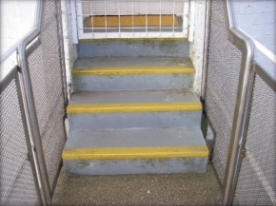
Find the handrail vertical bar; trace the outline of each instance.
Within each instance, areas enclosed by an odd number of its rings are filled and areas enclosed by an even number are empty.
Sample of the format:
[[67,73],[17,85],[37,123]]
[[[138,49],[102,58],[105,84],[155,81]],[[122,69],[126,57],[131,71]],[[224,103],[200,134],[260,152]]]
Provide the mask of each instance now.
[[39,202],[39,204],[44,205],[46,205],[44,199],[43,197],[42,199],[42,193],[40,185],[42,185],[41,184],[38,177],[37,170],[37,164],[35,163],[37,160],[35,157],[32,145],[33,145],[32,141],[31,141],[29,132],[28,127],[26,116],[26,111],[24,105],[24,91],[22,83],[22,78],[20,77],[20,73],[17,73],[16,78],[16,82],[18,90],[18,96],[21,113],[22,121],[24,129],[26,133],[26,139],[28,150],[29,157],[31,166],[33,171],[34,179],[35,184],[38,196]]
[[21,80],[24,92],[23,97],[26,119],[28,132],[30,135],[30,140],[32,143],[32,151],[34,155],[35,162],[34,163],[36,167],[37,173],[37,178],[41,188],[42,198],[45,205],[51,205],[51,196],[48,176],[46,166],[43,150],[41,138],[39,128],[35,106],[33,92],[32,88],[30,75],[27,64],[26,49],[27,45],[36,37],[39,35],[41,27],[42,15],[43,5],[44,1],[37,1],[36,28],[33,33],[32,33],[21,42],[18,46],[17,52],[18,56],[18,61],[19,67],[21,74]]
[[[206,84],[208,60],[208,51],[209,39],[210,17],[210,8],[211,0],[207,0],[206,3],[206,8],[205,6],[206,11],[205,16],[205,20],[204,43],[203,63],[202,76],[202,80],[201,97],[201,101],[203,101],[203,105],[205,105],[204,103],[206,96],[206,87],[205,89]],[[205,111],[205,108],[204,109]]]
[[240,170],[243,150],[245,143],[246,130],[250,105],[251,93],[252,95],[253,75],[252,69],[253,63],[253,58],[254,48],[253,43],[249,37],[241,31],[237,29],[233,21],[231,5],[230,0],[226,0],[226,4],[227,22],[229,30],[229,38],[235,45],[244,47],[240,74],[238,86],[237,97],[234,116],[233,120],[233,124],[231,133],[231,137],[225,174],[224,185],[224,205],[232,205],[234,197],[238,176]]

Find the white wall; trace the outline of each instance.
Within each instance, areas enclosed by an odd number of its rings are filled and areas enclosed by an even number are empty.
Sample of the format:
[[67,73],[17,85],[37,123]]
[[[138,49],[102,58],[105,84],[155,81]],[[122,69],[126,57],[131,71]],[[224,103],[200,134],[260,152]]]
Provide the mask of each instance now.
[[90,1],[92,2],[83,2],[82,5],[82,9],[84,16],[88,16],[92,14],[93,12],[93,15],[118,15],[120,9],[120,14],[123,15],[131,15],[133,10],[133,15],[142,14],[159,14],[161,10],[161,14],[162,13],[166,13],[170,14],[174,11],[175,14],[177,14],[181,15],[183,12],[183,3],[181,2],[162,2],[161,5],[161,9],[160,8],[160,2],[147,2],[149,3],[141,2],[134,2],[132,5],[132,2],[122,2],[119,4],[116,2],[108,2],[105,8],[105,2],[96,2]]
[[33,27],[36,8],[36,1],[32,0],[0,0],[0,12],[1,30],[0,34],[1,42],[1,49],[0,54],[2,54],[10,48],[14,44],[20,39]]
[[243,1],[233,0],[233,10],[237,25],[244,30],[254,38],[260,42],[266,47],[274,53],[276,53],[276,40],[275,36],[276,32],[276,0],[263,0],[247,1]]
[[[254,57],[256,62],[258,62],[269,73],[276,79],[276,8],[276,0],[249,0],[245,1],[237,0],[232,0],[233,11],[233,15],[237,24],[237,26],[243,30],[255,40],[257,47],[256,46]],[[193,40],[190,45],[190,57],[196,70],[196,73],[194,85],[194,89],[199,95],[201,92],[201,87],[203,60],[204,35],[205,19],[205,11],[206,1],[199,0],[195,0],[195,16],[194,25],[195,29],[193,35]]]
[[276,24],[276,0],[259,0],[245,1],[233,0],[233,10],[237,26],[246,32],[253,40],[257,42],[256,46],[257,45],[255,53],[255,61],[256,61],[271,74],[276,78]]
[[202,71],[203,67],[203,60],[204,40],[205,19],[206,7],[206,1],[198,0],[192,0],[195,2],[194,25],[193,23],[194,28],[193,35],[192,33],[193,39],[193,40],[190,44],[190,55],[189,55],[194,66],[196,71],[195,79],[194,84],[194,90],[199,96],[201,93]]
[[[74,65],[74,63],[77,58],[77,51],[76,44],[73,43],[73,27],[71,19],[71,1],[69,0],[62,0],[61,2],[63,31],[64,43],[65,62],[66,70],[67,81],[68,85],[68,89],[70,89],[71,83],[72,82],[71,75],[71,71]],[[69,94],[71,93],[69,90]]]
[[[34,24],[35,17],[36,11],[36,0],[0,0],[0,8],[1,30],[0,34],[1,40],[1,55],[6,51],[14,44],[23,37],[29,31],[33,28]],[[62,15],[64,40],[65,60],[66,67],[67,73],[67,82],[71,83],[71,70],[75,61],[77,58],[76,44],[73,44],[71,17],[70,8],[70,0],[62,0]]]

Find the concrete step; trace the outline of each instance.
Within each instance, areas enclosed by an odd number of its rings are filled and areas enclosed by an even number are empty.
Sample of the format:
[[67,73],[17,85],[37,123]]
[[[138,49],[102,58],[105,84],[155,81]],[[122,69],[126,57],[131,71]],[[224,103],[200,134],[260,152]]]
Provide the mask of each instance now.
[[144,57],[130,58],[120,57],[114,58],[90,58],[78,59],[75,65],[75,67],[72,73],[73,77],[73,85],[74,91],[96,91],[129,90],[143,90],[166,89],[191,89],[194,79],[194,75],[195,71],[190,60],[187,58],[160,58],[162,57],[154,58]]
[[208,160],[208,149],[199,128],[182,127],[180,128],[138,128],[116,129],[90,130],[70,132],[63,154],[64,169],[66,173],[88,175],[104,175],[127,174],[165,173],[205,172]]
[[134,39],[136,38],[115,38],[113,39],[90,39],[80,40],[77,46],[78,56],[79,58],[96,57],[132,57],[138,57],[142,56],[147,57],[154,57],[158,56],[167,57],[189,57],[189,43],[186,38],[167,38],[169,39],[160,38],[156,39],[152,38]]
[[201,121],[201,114],[202,106],[197,96],[190,91],[184,90],[148,90],[146,91],[119,91],[97,92],[84,92],[73,94],[70,103],[67,108],[68,117],[71,131],[77,130],[94,129],[123,128],[144,127],[148,128],[167,127],[180,127],[184,126],[195,127],[200,127]]

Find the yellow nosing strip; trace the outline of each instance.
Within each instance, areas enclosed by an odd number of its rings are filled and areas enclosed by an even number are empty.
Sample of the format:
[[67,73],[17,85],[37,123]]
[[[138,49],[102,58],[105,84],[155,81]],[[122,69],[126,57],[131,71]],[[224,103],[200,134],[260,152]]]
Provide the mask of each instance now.
[[64,160],[69,160],[92,159],[124,159],[145,158],[174,158],[180,157],[178,158],[185,157],[208,157],[209,153],[207,146],[165,146],[163,147],[114,147],[92,148],[70,148],[64,149],[62,156]]
[[129,112],[156,112],[177,111],[187,111],[202,110],[202,106],[200,102],[154,102],[146,103],[142,102],[144,103],[117,103],[89,104],[69,104],[67,108],[67,113],[71,114],[86,113],[108,113]]
[[119,41],[187,41],[187,38],[95,38],[91,39],[81,39],[78,41],[83,42],[100,42],[98,41],[102,42]]
[[148,74],[194,74],[196,70],[192,67],[174,66],[124,66],[122,67],[103,67],[97,68],[99,67],[86,68],[82,68],[74,69],[72,73],[72,75],[78,76],[83,75],[129,75],[133,74],[137,75]]

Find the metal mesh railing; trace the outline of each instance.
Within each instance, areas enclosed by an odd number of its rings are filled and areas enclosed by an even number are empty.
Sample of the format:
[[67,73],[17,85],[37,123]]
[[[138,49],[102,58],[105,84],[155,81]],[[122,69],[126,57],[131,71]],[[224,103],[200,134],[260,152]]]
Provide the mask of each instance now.
[[39,203],[38,194],[35,184],[35,179],[29,157],[29,152],[26,139],[27,138],[23,124],[22,113],[18,96],[18,90],[15,77],[0,94],[0,170],[0,205],[36,205]]
[[248,129],[246,140],[246,153],[245,157],[242,161],[241,169],[239,175],[238,182],[235,194],[234,203],[236,205],[276,205],[276,94],[260,77],[256,75],[251,100],[251,104]]
[[124,38],[169,37],[187,37],[188,27],[188,23],[189,1],[183,0],[163,1],[165,0],[145,1],[141,0],[129,1],[124,0],[116,1],[82,0],[77,0],[78,33],[80,38]]
[[41,43],[27,59],[30,73],[33,90],[35,104],[40,132],[48,174],[51,191],[53,189],[55,178],[60,166],[62,150],[65,142],[65,135],[63,123],[64,111],[64,101],[62,87],[62,77],[59,46],[60,48],[58,25],[56,0],[48,0],[44,2],[40,39]]
[[225,13],[223,5],[226,2],[219,0],[212,0],[211,2],[209,42],[208,59],[208,67],[206,77],[206,111],[216,133],[216,137],[213,156],[213,163],[216,170],[222,183],[224,182],[226,165],[227,163],[228,151],[231,133],[234,111],[236,100],[239,75],[241,64],[241,58],[242,52],[228,40],[228,34],[225,19]]
[[[31,31],[29,36],[22,40],[17,49],[19,65],[14,55],[9,55],[15,58],[9,63],[9,59],[1,60],[0,81],[0,192],[0,205],[34,205],[43,204],[47,205],[51,203],[51,193],[53,193],[61,164],[61,155],[66,138],[64,122],[66,101],[66,96],[64,71],[62,57],[62,47],[60,13],[60,0],[49,0],[45,1],[38,1],[36,28]],[[11,62],[15,67],[10,71],[8,66]],[[40,25],[40,16],[42,16],[42,21]],[[5,68],[1,67],[5,64]]]
[[[224,205],[276,205],[276,97],[276,84],[274,79],[262,68],[254,64],[254,70],[252,67],[253,63],[253,59],[252,55],[253,49],[251,41],[244,33],[236,28],[232,21],[231,6],[230,1],[211,0],[209,40],[208,53],[208,67],[206,71],[205,98],[205,106],[207,115],[211,122],[216,134],[212,161],[224,188]],[[251,86],[253,82],[253,89],[251,93]],[[236,45],[230,43],[234,41]],[[228,37],[229,33],[231,38]]]

